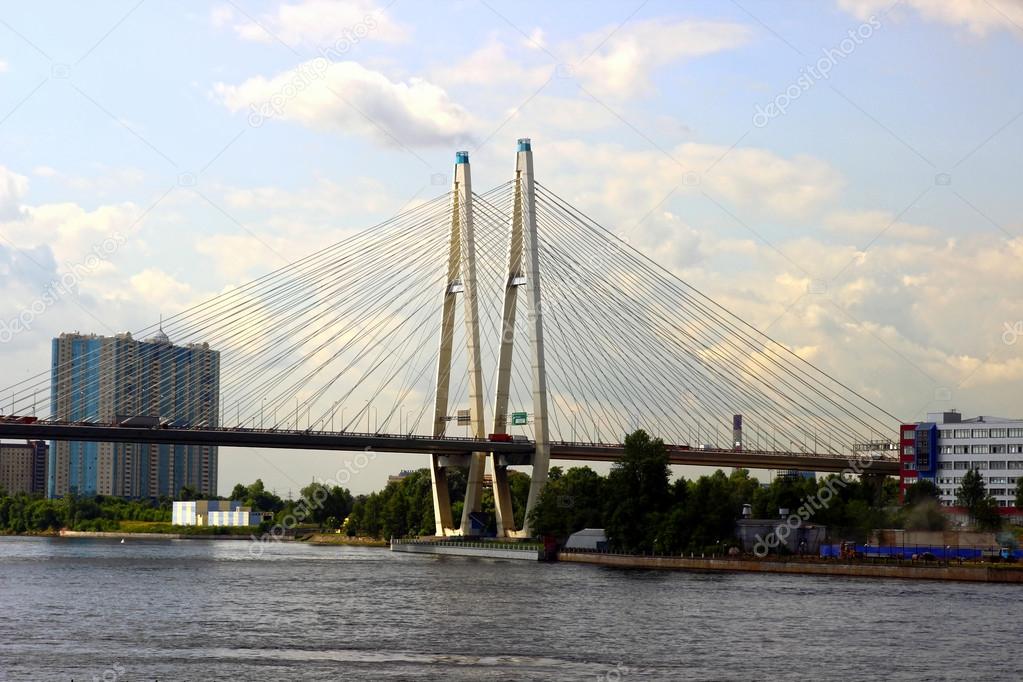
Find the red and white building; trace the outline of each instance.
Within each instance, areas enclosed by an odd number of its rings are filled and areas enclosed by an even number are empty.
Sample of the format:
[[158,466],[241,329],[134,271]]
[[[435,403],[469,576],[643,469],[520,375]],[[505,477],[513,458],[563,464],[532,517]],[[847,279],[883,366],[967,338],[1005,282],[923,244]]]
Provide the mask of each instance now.
[[973,469],[980,472],[989,494],[993,496],[1003,513],[1014,513],[1016,484],[1023,473],[1023,420],[986,416],[963,419],[959,412],[928,413],[926,421],[900,426],[900,492],[904,494],[908,487],[925,478],[930,480],[939,488],[941,504],[951,507],[955,505],[956,493],[966,472]]

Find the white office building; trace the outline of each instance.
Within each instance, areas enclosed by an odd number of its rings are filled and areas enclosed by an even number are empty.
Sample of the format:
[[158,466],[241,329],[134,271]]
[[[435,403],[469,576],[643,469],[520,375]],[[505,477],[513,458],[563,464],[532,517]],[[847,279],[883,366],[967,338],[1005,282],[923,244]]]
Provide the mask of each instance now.
[[1019,478],[1023,476],[1023,420],[986,416],[963,419],[957,411],[927,414],[927,421],[901,427],[903,484],[911,484],[923,478],[932,480],[940,491],[942,505],[955,506],[956,493],[967,471],[974,469],[981,473],[988,492],[1001,508],[1015,507],[1015,489]]

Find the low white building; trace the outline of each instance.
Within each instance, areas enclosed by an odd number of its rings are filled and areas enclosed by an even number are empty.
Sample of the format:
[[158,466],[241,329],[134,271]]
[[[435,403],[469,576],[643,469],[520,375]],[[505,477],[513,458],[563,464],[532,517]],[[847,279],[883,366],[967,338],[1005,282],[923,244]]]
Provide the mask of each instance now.
[[231,500],[193,500],[191,501],[174,501],[172,507],[172,521],[173,525],[194,526],[223,526],[242,527],[258,525],[262,520],[263,515],[259,512],[252,512],[249,507],[242,506],[241,501]]

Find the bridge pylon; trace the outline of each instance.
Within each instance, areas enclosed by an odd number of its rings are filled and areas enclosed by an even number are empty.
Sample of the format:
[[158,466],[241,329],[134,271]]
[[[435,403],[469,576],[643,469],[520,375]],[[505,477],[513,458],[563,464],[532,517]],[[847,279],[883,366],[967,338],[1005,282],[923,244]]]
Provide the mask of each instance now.
[[535,441],[532,477],[522,530],[516,528],[506,465],[497,454],[491,453],[492,474],[498,536],[530,536],[529,516],[547,479],[549,464],[549,434],[546,375],[543,347],[541,284],[531,141],[525,138],[518,140],[515,171],[513,208],[509,244],[496,385],[493,433],[507,434],[509,405],[509,393],[514,343],[518,290],[524,286],[527,305],[527,325],[531,367],[533,428]]
[[[473,221],[471,177],[468,151],[456,152],[451,207],[451,221],[447,275],[444,293],[437,376],[433,436],[440,437],[445,435],[448,419],[452,350],[454,331],[456,296],[462,293],[466,333],[470,420],[472,436],[478,439],[486,439],[478,308],[475,239]],[[469,458],[469,472],[461,522],[458,528],[453,527],[452,513],[446,469],[452,463],[449,458],[436,454],[430,456],[436,530],[437,535],[471,535],[471,513],[480,511],[486,456],[486,452],[473,452]]]

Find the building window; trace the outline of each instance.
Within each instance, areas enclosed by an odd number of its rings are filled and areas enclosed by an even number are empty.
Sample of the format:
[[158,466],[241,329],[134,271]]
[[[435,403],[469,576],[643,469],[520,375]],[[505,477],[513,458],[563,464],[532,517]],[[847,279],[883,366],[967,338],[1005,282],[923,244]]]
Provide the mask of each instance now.
[[994,478],[990,478],[988,481],[989,484],[1006,484],[1006,478],[1002,477],[996,477]]
[[992,469],[1002,470],[1006,469],[1006,461],[989,461],[989,468]]
[[903,453],[907,455],[914,455],[915,453],[915,446],[908,445],[903,447]]
[[954,438],[970,438],[970,430],[966,429],[956,429],[954,433]]
[[1007,461],[1007,469],[1014,470],[1023,469],[1023,461]]
[[1023,428],[1011,428],[1007,430],[1007,437],[1023,437]]
[[976,469],[979,470],[983,469],[987,469],[987,461],[979,460],[981,461],[972,461],[970,464],[972,469]]
[[988,454],[990,451],[989,446],[985,445],[973,445],[970,450],[971,454]]
[[995,429],[994,428],[990,430],[990,438],[1006,438],[1006,429],[1003,428]]
[[990,494],[994,496],[1005,496],[1005,488],[993,488],[989,490]]
[[1023,453],[1023,444],[1011,444],[1007,446],[1008,450],[1007,449],[1008,453]]
[[984,438],[988,437],[988,429],[972,429],[972,438]]
[[1007,445],[990,445],[990,452],[993,454],[1005,454]]
[[962,445],[953,446],[953,454],[968,454],[968,446]]
[[902,440],[914,440],[916,432],[913,430],[903,431],[902,436]]
[[[945,461],[941,461],[938,465],[938,470],[948,470],[953,468],[951,462]],[[951,454],[949,453],[942,453],[945,454]]]
[[957,470],[965,470],[970,469],[969,462],[965,461],[958,461],[954,463],[954,468]]
[[953,446],[944,446],[944,445],[939,447],[939,454],[952,454],[953,452]]
[[915,462],[904,462],[903,465],[903,469],[906,471],[913,471],[917,468]]

